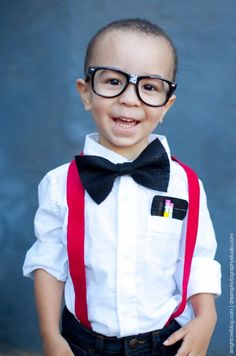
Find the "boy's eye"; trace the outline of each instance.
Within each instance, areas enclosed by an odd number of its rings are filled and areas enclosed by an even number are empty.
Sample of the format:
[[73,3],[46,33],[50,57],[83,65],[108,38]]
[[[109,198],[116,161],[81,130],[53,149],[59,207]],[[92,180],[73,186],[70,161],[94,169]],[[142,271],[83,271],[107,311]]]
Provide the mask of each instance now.
[[106,82],[108,84],[115,85],[113,86],[122,85],[121,81],[119,79],[115,78],[110,78],[112,79],[107,79]]
[[154,79],[145,80],[145,79],[140,81],[140,86],[141,90],[147,94],[159,94],[164,93],[162,92],[166,90],[165,89],[164,82],[163,81],[159,79],[153,78]]
[[152,84],[145,84],[144,86],[143,84],[143,89],[147,91],[157,91],[160,89],[158,87]]

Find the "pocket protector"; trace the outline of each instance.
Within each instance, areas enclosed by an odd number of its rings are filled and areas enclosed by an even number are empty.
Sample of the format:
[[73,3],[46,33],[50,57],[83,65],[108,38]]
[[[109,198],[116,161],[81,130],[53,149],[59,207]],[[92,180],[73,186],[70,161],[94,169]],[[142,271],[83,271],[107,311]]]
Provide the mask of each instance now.
[[163,216],[164,212],[165,202],[167,200],[169,200],[174,204],[172,218],[182,220],[184,219],[187,213],[188,207],[188,203],[186,200],[178,198],[167,196],[160,196],[156,195],[153,199],[151,207],[151,215],[154,216]]

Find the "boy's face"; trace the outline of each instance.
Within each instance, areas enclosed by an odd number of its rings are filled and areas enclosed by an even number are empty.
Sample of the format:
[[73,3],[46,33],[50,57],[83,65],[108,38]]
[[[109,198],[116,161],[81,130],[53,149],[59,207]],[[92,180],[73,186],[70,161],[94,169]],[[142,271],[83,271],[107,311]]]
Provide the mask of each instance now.
[[[148,145],[148,137],[162,119],[175,100],[175,96],[171,97],[165,106],[161,107],[152,107],[145,104],[137,97],[134,84],[129,84],[125,91],[119,96],[114,98],[104,98],[97,95],[92,91],[91,84],[79,78],[77,85],[79,91],[86,110],[91,110],[94,119],[99,131],[99,143],[130,159],[134,158]],[[166,42],[151,35],[140,34],[132,31],[112,31],[104,36],[100,39],[90,65],[93,66],[107,66],[116,68],[131,74],[144,75],[151,75],[155,74],[167,79],[171,80],[172,70],[172,63],[171,50]]]

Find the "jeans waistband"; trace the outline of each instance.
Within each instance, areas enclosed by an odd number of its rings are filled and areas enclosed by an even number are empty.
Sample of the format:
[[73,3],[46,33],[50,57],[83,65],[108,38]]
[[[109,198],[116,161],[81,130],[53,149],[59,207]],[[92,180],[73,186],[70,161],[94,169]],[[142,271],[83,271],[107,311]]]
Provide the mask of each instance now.
[[99,352],[106,352],[117,353],[122,351],[120,350],[129,350],[123,354],[127,354],[133,350],[138,351],[145,348],[153,349],[159,347],[163,347],[162,343],[163,343],[168,336],[181,327],[175,320],[172,320],[170,324],[162,329],[156,330],[150,332],[118,338],[119,337],[109,337],[95,332],[85,327],[70,313],[65,306],[63,313],[62,322],[62,333],[65,338],[76,345],[77,344],[82,345],[88,349],[93,349]]

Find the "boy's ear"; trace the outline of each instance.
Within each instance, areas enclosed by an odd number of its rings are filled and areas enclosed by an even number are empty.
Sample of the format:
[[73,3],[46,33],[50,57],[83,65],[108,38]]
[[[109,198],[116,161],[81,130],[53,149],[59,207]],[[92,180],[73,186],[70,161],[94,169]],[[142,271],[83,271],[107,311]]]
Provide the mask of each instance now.
[[167,103],[165,104],[164,108],[166,108],[166,112],[172,107],[176,99],[176,96],[174,95],[172,95],[169,99]]
[[82,79],[78,79],[76,83],[77,89],[80,95],[82,101],[84,105],[84,107],[86,111],[90,111],[91,109],[91,93],[90,88],[88,83],[87,83]]
[[172,95],[169,99],[167,103],[166,102],[165,106],[162,107],[162,116],[159,122],[162,123],[165,115],[167,112],[173,105],[176,99],[176,96],[174,95]]

